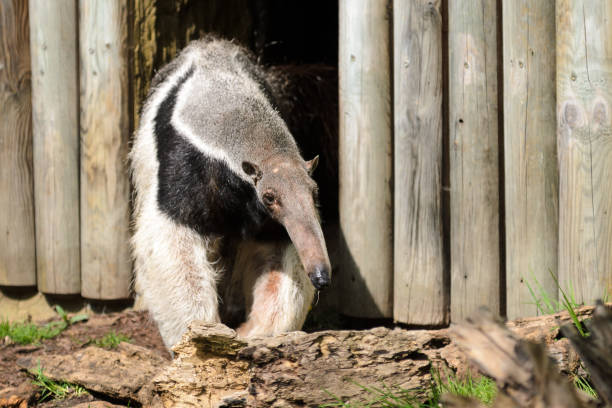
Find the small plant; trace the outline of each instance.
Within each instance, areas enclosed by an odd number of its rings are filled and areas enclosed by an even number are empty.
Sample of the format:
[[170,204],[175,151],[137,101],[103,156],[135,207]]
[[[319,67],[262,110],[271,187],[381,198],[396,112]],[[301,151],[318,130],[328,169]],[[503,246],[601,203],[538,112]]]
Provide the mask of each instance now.
[[574,383],[577,389],[585,393],[590,397],[594,399],[598,399],[599,397],[596,391],[591,384],[587,378],[577,375],[576,375],[573,380]]
[[477,378],[473,378],[469,370],[464,378],[460,378],[453,372],[445,371],[445,380],[443,381],[438,370],[432,370],[432,375],[434,383],[432,393],[437,400],[442,395],[447,393],[459,396],[474,398],[489,406],[494,400],[497,394],[497,387],[494,381],[487,377],[481,376]]
[[[561,294],[561,302],[551,298],[544,288],[540,285],[536,278],[532,276],[533,280],[537,286],[539,296],[537,296],[534,290],[525,279],[529,291],[539,311],[544,314],[552,314],[563,310],[567,311],[576,329],[582,337],[587,337],[590,335],[583,322],[578,319],[576,309],[582,305],[577,303],[574,295],[575,291],[571,282],[568,285],[568,291],[563,290],[556,275],[550,269],[549,272],[554,281],[557,288]],[[594,399],[598,399],[598,394],[592,386],[587,378],[581,376],[575,375],[573,381],[577,389],[585,393]],[[605,290],[603,296],[604,299],[608,299],[610,295]]]
[[320,406],[325,408],[332,407],[355,408],[385,407],[390,408],[428,408],[439,407],[441,395],[448,393],[461,396],[475,398],[488,406],[492,403],[497,393],[497,388],[494,381],[486,377],[473,378],[469,372],[465,378],[459,378],[453,373],[446,372],[444,381],[437,370],[432,370],[432,384],[427,401],[421,403],[416,396],[415,390],[408,390],[397,387],[382,386],[381,388],[369,387],[354,383],[372,396],[371,400],[364,404],[355,404],[328,393],[337,401]]
[[73,324],[78,323],[76,322],[84,321],[88,319],[88,315],[87,314],[83,314],[75,315],[69,318],[67,314],[60,305],[56,305],[55,308],[56,311],[62,320],[59,323],[66,328]]
[[65,382],[59,382],[52,380],[45,375],[40,365],[39,364],[36,374],[36,378],[31,382],[35,385],[41,388],[41,395],[38,402],[43,402],[49,399],[63,399],[69,396],[79,396],[88,392],[82,387],[78,385]]
[[523,277],[523,279],[527,287],[539,313],[544,314],[554,314],[559,312],[563,309],[557,300],[551,298],[549,293],[545,290],[534,275],[532,273],[532,279],[536,287],[532,287],[527,279]]
[[91,343],[98,347],[109,349],[113,349],[117,347],[121,342],[131,342],[131,339],[127,336],[121,333],[115,333],[113,330],[101,338],[99,339],[95,339],[91,340]]
[[21,345],[38,343],[42,340],[52,338],[58,335],[74,323],[88,319],[88,316],[84,314],[74,316],[69,318],[65,311],[59,305],[55,308],[61,320],[57,321],[53,321],[41,326],[35,324],[30,322],[21,322],[11,323],[7,321],[0,322],[0,338],[8,337],[14,342]]
[[4,338],[7,337],[15,343],[23,345],[28,344],[37,343],[41,340],[51,338],[56,336],[61,332],[55,327],[51,327],[47,325],[40,327],[32,323],[25,322],[11,323],[7,321],[0,322],[0,337]]
[[565,310],[569,313],[571,319],[574,325],[582,337],[588,337],[588,333],[585,327],[576,314],[576,309],[582,305],[577,302],[574,295],[575,291],[570,281],[568,286],[569,294],[562,288],[556,275],[550,270],[548,270],[557,288],[561,294],[562,299],[559,301],[551,297],[534,276],[531,276],[537,287],[538,295],[526,279],[524,280],[539,312],[543,314],[553,314]]

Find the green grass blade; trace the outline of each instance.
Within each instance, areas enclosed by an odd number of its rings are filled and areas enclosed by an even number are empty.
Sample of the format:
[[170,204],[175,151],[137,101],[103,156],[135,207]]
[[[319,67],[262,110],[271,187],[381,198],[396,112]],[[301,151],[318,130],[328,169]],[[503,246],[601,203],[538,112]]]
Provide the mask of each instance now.
[[88,315],[86,314],[78,314],[80,315],[76,315],[70,318],[70,324],[75,324],[75,323],[88,320]]
[[55,399],[60,400],[65,398],[70,395],[78,396],[87,392],[84,388],[78,385],[66,382],[52,380],[45,375],[39,361],[35,374],[35,378],[31,382],[42,390],[38,402],[40,403],[50,399]]
[[[568,312],[572,321],[582,337],[587,337],[588,335],[585,330],[582,324],[578,318],[575,312],[575,307],[577,306],[573,298],[573,294],[571,301],[568,297],[566,293],[561,286],[556,275],[549,270],[549,272],[562,295],[563,299],[563,305]],[[573,288],[570,282],[570,289],[573,293]]]
[[525,278],[524,281],[532,298],[534,301],[537,309],[541,314],[545,314],[541,301],[541,299],[536,296],[534,291],[529,283]]
[[67,314],[64,310],[60,305],[56,305],[55,308],[55,309],[57,313],[60,317],[61,319],[66,321],[67,319]]
[[107,349],[113,349],[117,347],[121,342],[131,342],[131,339],[127,336],[121,333],[117,333],[113,331],[111,331],[101,338],[99,339],[91,339],[90,343],[94,344],[95,346]]
[[596,391],[587,379],[581,376],[576,375],[574,378],[574,383],[576,387],[577,388],[581,391],[585,393],[594,399],[598,399],[599,397]]

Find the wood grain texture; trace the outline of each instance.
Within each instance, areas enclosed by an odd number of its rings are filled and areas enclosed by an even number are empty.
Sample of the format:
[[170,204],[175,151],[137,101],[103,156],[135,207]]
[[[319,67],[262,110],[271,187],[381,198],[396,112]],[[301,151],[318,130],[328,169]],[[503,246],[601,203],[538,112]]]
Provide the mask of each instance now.
[[37,267],[38,288],[41,292],[57,294],[80,294],[79,201],[79,164],[77,41],[77,0],[59,0],[51,2],[44,0],[29,0],[32,72],[33,140]]
[[557,50],[557,106],[559,174],[559,276],[561,287],[574,293],[578,302],[592,303],[606,293],[612,293],[612,111],[612,4],[605,0],[560,0],[556,4]]
[[[33,373],[40,367],[44,367],[46,377],[56,381],[65,381],[78,384],[100,395],[105,395],[111,399],[132,402],[136,401],[140,406],[160,408],[162,404],[156,404],[152,385],[152,381],[168,363],[159,353],[151,349],[121,341],[114,349],[107,349],[92,345],[82,348],[78,352],[71,354],[52,354],[32,356],[27,356],[18,360],[17,365]],[[75,407],[120,407],[118,405],[106,403],[98,405],[94,403],[76,404]]]
[[586,337],[580,334],[574,325],[565,325],[562,329],[563,335],[571,341],[572,345],[580,357],[585,369],[589,374],[589,378],[600,399],[605,402],[608,406],[612,406],[612,381],[610,381],[612,374],[612,355],[609,350],[612,350],[612,308],[604,305],[599,301],[593,313],[589,328],[590,336]]
[[555,98],[556,94],[555,75],[555,4],[549,1],[506,0],[502,4],[503,27],[504,121],[505,206],[507,313],[508,318],[538,315],[538,310],[527,284],[535,290],[540,286],[552,299],[556,299],[557,288],[551,273],[557,274],[558,214],[558,180],[556,142]]
[[[496,397],[494,406],[498,408],[525,407],[587,408],[593,405],[589,403],[583,403],[577,392],[576,387],[568,386],[568,378],[560,372],[560,369],[550,357],[555,352],[544,344],[525,341],[502,325],[490,311],[479,310],[475,316],[468,318],[466,322],[451,329],[453,340],[466,354],[471,364],[488,377],[494,379],[501,392]],[[482,406],[481,404],[459,404],[463,408]],[[558,345],[553,343],[554,348]]]
[[[492,355],[498,346],[512,354],[512,346],[517,338],[543,343],[539,347],[543,348],[563,372],[573,374],[579,370],[580,363],[568,340],[557,338],[560,323],[572,323],[566,312],[547,316],[508,322],[507,329],[489,317],[447,329],[429,330],[413,330],[374,328],[369,330],[341,331],[326,330],[312,333],[294,332],[271,337],[244,339],[237,337],[235,332],[222,324],[193,323],[174,349],[174,360],[153,381],[156,394],[160,396],[165,406],[187,406],[208,407],[231,406],[264,407],[313,407],[345,401],[350,406],[366,406],[373,401],[372,394],[363,391],[363,384],[383,384],[391,388],[413,389],[416,397],[425,397],[431,378],[431,370],[454,369],[461,378],[471,371],[465,356],[475,357],[494,373],[499,374],[500,391],[516,386],[517,382],[512,381],[516,366],[496,364],[500,360],[508,361],[509,354]],[[576,311],[580,320],[591,317],[594,308],[581,308]],[[520,384],[532,386],[546,382],[544,378],[537,378],[535,382]],[[461,333],[463,352],[457,345],[457,336],[453,332]],[[63,356],[66,366],[75,360],[74,356]],[[30,358],[28,369],[36,369],[35,360]],[[80,385],[84,379],[73,376],[72,381]],[[559,405],[541,404],[524,406],[550,407]],[[487,342],[487,328],[494,334]],[[103,374],[99,374],[100,382],[108,382]],[[542,355],[538,361],[550,361]],[[478,357],[494,357],[484,361]],[[516,405],[495,405],[499,408]],[[446,407],[464,405],[442,405]]]
[[[320,331],[313,333],[294,332],[273,337],[245,339],[236,336],[234,331],[223,325],[194,322],[174,349],[176,359],[153,380],[156,393],[160,395],[164,406],[188,406],[209,408],[223,406],[266,407],[317,407],[323,404],[333,404],[336,400],[350,401],[352,406],[366,406],[372,395],[363,391],[361,384],[387,384],[391,387],[416,390],[415,395],[425,396],[427,385],[431,380],[431,364],[428,358],[442,355],[453,362],[461,358],[449,343],[448,330],[391,330],[380,327],[369,330],[353,331]],[[243,398],[243,404],[236,404]]]
[[495,0],[449,0],[449,131],[451,202],[451,321],[463,320],[478,307],[484,305],[497,313],[500,308],[499,196],[498,139],[497,35],[496,26],[498,12]]
[[418,0],[414,1],[401,1],[394,4],[394,142],[395,155],[394,166],[394,319],[403,323],[437,325],[444,324],[447,320],[446,312],[447,304],[444,294],[444,260],[441,204],[442,156],[442,18],[440,12],[441,1]]
[[128,298],[131,279],[131,263],[129,245],[129,179],[126,165],[130,127],[127,46],[127,4],[120,0],[83,0],[79,2],[80,98],[80,112],[81,248],[81,293],[83,297],[97,299],[115,299]]
[[157,15],[157,0],[135,0],[133,4],[132,41],[132,71],[130,81],[134,101],[133,116],[134,129],[138,127],[140,111],[147,94],[150,82],[154,75],[154,56],[157,50],[157,43],[155,26]]
[[36,274],[32,164],[31,89],[29,17],[27,2],[16,0],[0,0],[0,7],[0,240],[0,285],[17,286],[31,286],[36,284]]
[[361,317],[391,317],[393,304],[392,223],[392,195],[391,188],[392,160],[390,40],[390,17],[389,0],[365,0],[355,1],[341,0],[339,4],[340,25],[339,46],[339,205],[341,232],[344,246],[344,254],[338,273],[331,279],[338,279],[343,297],[341,304],[343,313]]

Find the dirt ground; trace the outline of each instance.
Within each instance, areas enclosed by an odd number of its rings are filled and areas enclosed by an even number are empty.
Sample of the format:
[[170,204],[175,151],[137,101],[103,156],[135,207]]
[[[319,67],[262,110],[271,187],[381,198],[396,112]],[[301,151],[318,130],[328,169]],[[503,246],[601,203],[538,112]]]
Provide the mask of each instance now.
[[[69,327],[58,336],[52,339],[41,340],[38,344],[30,345],[13,344],[8,338],[0,339],[0,408],[22,408],[26,405],[19,405],[25,399],[30,407],[71,407],[92,408],[124,406],[122,402],[108,400],[105,396],[88,394],[77,397],[70,397],[60,400],[47,400],[39,403],[42,391],[32,384],[33,377],[18,366],[17,360],[30,357],[35,360],[37,356],[54,355],[69,355],[91,345],[92,340],[100,339],[112,331],[130,337],[130,343],[144,347],[170,361],[171,357],[165,348],[156,326],[147,311],[128,311],[108,314],[90,314],[87,321],[75,323]],[[376,326],[393,326],[390,322],[376,319],[353,319],[325,312],[320,308],[315,307],[302,330],[309,332],[328,329],[363,329]],[[58,321],[59,315],[52,319],[35,323],[42,325],[50,321]],[[11,395],[18,395],[19,399],[8,400]]]
[[[126,335],[131,339],[131,343],[151,349],[168,360],[171,358],[164,346],[156,326],[147,313],[142,311],[130,311],[103,315],[90,315],[89,320],[72,325],[58,336],[52,339],[43,340],[37,345],[25,345],[12,344],[6,339],[0,339],[0,402],[13,394],[27,398],[28,406],[47,407],[72,407],[80,404],[84,407],[113,407],[118,402],[103,401],[98,396],[88,395],[38,403],[40,392],[32,383],[32,377],[25,372],[19,369],[16,363],[18,359],[25,356],[34,357],[49,354],[68,354],[85,347],[94,339],[100,339],[112,331]],[[13,407],[5,400],[0,407]]]

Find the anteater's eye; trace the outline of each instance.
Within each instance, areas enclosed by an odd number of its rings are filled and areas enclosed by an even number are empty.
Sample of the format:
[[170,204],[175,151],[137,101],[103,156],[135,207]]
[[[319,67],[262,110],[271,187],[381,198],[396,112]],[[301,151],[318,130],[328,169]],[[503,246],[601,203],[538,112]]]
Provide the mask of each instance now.
[[275,197],[273,193],[269,192],[265,192],[262,198],[265,205],[269,206],[273,205],[275,201]]

